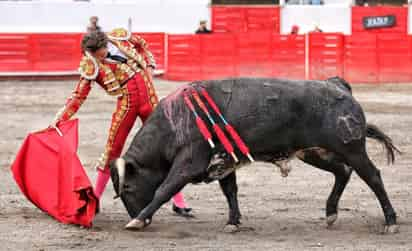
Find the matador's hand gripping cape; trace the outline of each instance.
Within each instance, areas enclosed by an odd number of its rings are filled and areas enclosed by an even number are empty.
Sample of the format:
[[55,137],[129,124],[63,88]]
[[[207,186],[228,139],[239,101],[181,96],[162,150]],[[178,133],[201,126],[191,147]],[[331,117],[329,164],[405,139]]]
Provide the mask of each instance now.
[[81,225],[87,227],[91,226],[98,207],[98,201],[93,192],[93,188],[87,175],[83,168],[77,155],[78,139],[78,119],[60,123],[59,128],[64,136],[59,136],[55,129],[50,128],[39,132],[31,133],[27,136],[14,161],[11,168],[15,179],[21,191],[33,204],[59,221],[63,223],[69,223]]

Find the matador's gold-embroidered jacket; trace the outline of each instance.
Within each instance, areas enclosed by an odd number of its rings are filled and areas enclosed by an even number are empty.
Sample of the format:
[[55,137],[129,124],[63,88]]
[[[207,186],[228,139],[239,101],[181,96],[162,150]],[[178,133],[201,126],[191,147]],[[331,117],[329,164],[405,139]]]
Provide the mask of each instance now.
[[79,72],[81,77],[73,92],[71,97],[67,99],[65,106],[56,114],[56,121],[64,121],[70,119],[78,110],[87,97],[88,93],[90,92],[92,83],[96,81],[109,95],[116,96],[122,96],[125,88],[125,83],[137,73],[141,71],[146,71],[148,66],[155,68],[156,64],[152,53],[150,52],[144,39],[138,36],[134,35],[122,28],[117,28],[107,34],[110,42],[120,50],[127,58],[127,62],[123,63],[110,61],[99,61],[86,52],[80,62]]

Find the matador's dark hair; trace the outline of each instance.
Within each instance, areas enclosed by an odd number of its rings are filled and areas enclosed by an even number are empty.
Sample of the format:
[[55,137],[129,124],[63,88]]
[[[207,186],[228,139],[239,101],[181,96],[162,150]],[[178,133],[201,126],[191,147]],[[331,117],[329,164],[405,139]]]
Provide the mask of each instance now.
[[108,38],[104,32],[98,31],[94,31],[88,33],[83,36],[81,44],[82,50],[85,51],[95,52],[99,49],[103,47],[107,46]]

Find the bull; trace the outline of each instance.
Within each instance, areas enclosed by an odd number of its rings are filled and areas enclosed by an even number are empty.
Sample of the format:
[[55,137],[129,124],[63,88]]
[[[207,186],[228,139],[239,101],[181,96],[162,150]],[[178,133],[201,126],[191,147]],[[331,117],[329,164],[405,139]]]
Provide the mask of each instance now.
[[[248,163],[247,158],[241,158],[237,164],[225,155],[224,148],[219,143],[213,150],[203,138],[196,125],[194,116],[184,103],[182,95],[187,91],[205,88],[227,119],[237,130],[251,150],[252,154],[257,161],[278,164],[278,161],[295,157],[315,167],[331,173],[335,176],[335,182],[326,204],[326,220],[328,225],[332,225],[337,219],[339,201],[353,170],[372,190],[380,202],[385,218],[385,231],[391,233],[398,232],[396,214],[387,194],[379,171],[369,158],[366,149],[366,136],[378,140],[386,147],[388,160],[393,162],[396,149],[390,138],[377,127],[367,123],[362,108],[352,95],[351,88],[345,80],[337,77],[322,81],[295,81],[276,79],[254,78],[244,78],[196,82],[187,85],[163,99],[136,135],[126,153],[120,158],[111,163],[111,176],[116,194],[120,197],[132,220],[126,225],[126,229],[139,230],[149,225],[155,212],[175,194],[189,183],[209,182],[217,179],[228,203],[229,210],[228,229],[236,230],[240,222],[241,214],[238,205],[236,175],[235,169]],[[220,170],[219,176],[212,170]]]

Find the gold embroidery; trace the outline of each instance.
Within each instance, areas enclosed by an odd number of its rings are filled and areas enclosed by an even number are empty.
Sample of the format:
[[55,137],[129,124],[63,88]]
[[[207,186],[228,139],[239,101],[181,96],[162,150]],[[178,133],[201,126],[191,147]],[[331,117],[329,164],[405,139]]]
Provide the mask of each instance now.
[[110,38],[108,39],[121,40],[126,40],[130,39],[131,35],[130,32],[123,28],[115,28],[117,29],[113,29],[111,32],[107,33],[107,36]]
[[111,40],[112,43],[115,44],[118,49],[130,59],[131,59],[138,63],[142,69],[146,69],[147,65],[144,59],[141,54],[137,52],[136,48],[134,48],[133,44],[128,41],[115,40]]
[[126,94],[121,97],[120,105],[121,103],[119,110],[117,107],[116,110],[113,116],[113,120],[111,126],[109,130],[109,137],[108,141],[106,145],[105,151],[102,155],[102,157],[99,161],[99,164],[103,167],[107,167],[109,161],[110,161],[109,157],[113,157],[111,155],[112,148],[114,143],[115,137],[118,133],[119,128],[121,123],[124,119],[129,109],[129,96],[127,90],[128,89],[125,89],[124,94]]
[[147,44],[145,40],[139,36],[135,35],[134,35],[128,40],[135,44],[139,44],[141,48],[142,48],[144,53],[147,58],[149,66],[156,68],[156,63],[153,55],[148,48]]
[[158,99],[153,86],[151,82],[147,76],[148,73],[144,71],[141,71],[140,73],[145,83],[145,86],[149,97],[149,101],[152,107],[154,108],[156,107],[158,103]]
[[78,69],[81,76],[88,80],[93,80],[97,77],[99,69],[98,65],[95,59],[88,54],[85,55],[87,56],[85,56],[81,59],[79,69]]
[[[133,71],[118,67],[114,74],[110,67],[102,63],[98,63],[104,73],[103,78],[103,84],[106,91],[109,95],[114,96],[119,96],[123,94],[123,89],[121,85],[131,77],[132,77],[134,73]],[[124,65],[123,63],[119,66]]]

